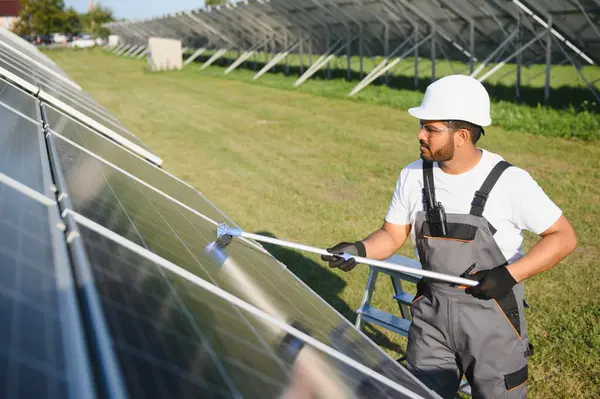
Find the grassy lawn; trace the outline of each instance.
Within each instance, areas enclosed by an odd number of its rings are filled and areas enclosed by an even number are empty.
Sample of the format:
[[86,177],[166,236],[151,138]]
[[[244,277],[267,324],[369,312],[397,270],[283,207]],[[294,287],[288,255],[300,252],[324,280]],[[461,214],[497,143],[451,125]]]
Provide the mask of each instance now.
[[[519,100],[515,99],[516,64],[507,64],[484,82],[491,94],[493,103],[492,116],[495,125],[510,130],[516,130],[558,137],[572,137],[594,140],[600,139],[600,105],[572,65],[554,65],[551,70],[551,91],[549,101],[544,101],[545,65],[536,64],[522,67],[522,83]],[[383,105],[406,109],[421,101],[423,93],[431,80],[431,62],[427,59],[419,58],[419,79],[414,80],[414,58],[407,58],[397,64],[386,78],[382,77],[353,97],[347,97],[349,93],[361,79],[359,57],[351,58],[351,80],[347,82],[347,58],[334,58],[331,62],[331,79],[327,79],[328,71],[325,66],[298,88],[293,88],[292,83],[301,74],[300,61],[298,55],[289,55],[288,60],[288,75],[286,76],[283,62],[258,80],[256,84],[277,88],[304,92],[332,98],[350,99],[364,103]],[[264,54],[257,54],[228,75],[227,79],[250,82],[255,74],[265,63]],[[455,61],[437,60],[436,65],[436,77],[456,73],[469,74],[469,65]],[[581,71],[588,81],[600,81],[600,66],[585,66]],[[237,53],[229,52],[216,61],[215,65],[227,68],[237,57]],[[373,60],[365,59],[363,66],[363,76],[382,60],[380,56]],[[224,76],[222,68],[210,68],[202,72],[207,76]],[[210,56],[210,50],[197,59],[205,62]],[[304,71],[309,63],[308,57],[304,56]],[[481,74],[492,68],[492,63]],[[382,83],[389,77],[387,85]]]
[[[218,67],[201,72],[197,64],[178,72],[152,74],[145,72],[145,62],[111,56],[98,51],[48,52],[60,66],[93,97],[107,108],[164,160],[166,169],[198,188],[222,210],[248,231],[267,232],[281,238],[322,247],[344,240],[358,240],[381,226],[398,174],[402,167],[418,157],[417,122],[403,110],[394,107],[270,87],[268,82],[255,84],[221,76],[223,69]],[[498,127],[490,127],[481,142],[482,147],[501,154],[510,162],[528,170],[571,220],[579,236],[579,249],[564,262],[548,272],[526,282],[527,299],[531,306],[527,314],[531,339],[537,350],[530,363],[530,398],[591,398],[600,396],[600,284],[597,277],[600,254],[600,146],[598,142],[535,135],[525,131],[506,131]],[[316,257],[278,250],[273,252],[308,284],[351,320],[360,301],[367,276],[368,267],[359,267],[349,274],[330,270]],[[396,356],[406,344],[403,338],[369,327],[368,332],[379,344]],[[374,303],[390,312],[398,309],[391,299],[392,286],[382,279],[374,296]],[[526,235],[527,249],[536,241],[534,236]],[[412,250],[407,244],[400,253],[411,256]],[[309,82],[326,90],[328,82]]]

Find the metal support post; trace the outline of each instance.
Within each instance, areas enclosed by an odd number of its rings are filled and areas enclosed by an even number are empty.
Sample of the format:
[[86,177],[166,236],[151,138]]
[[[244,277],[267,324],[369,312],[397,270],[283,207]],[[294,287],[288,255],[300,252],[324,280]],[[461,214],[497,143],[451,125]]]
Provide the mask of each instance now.
[[359,75],[360,79],[363,79],[364,73],[363,65],[364,49],[364,48],[363,28],[362,23],[359,27]]
[[[386,23],[384,26],[384,54],[386,59],[388,59],[390,55],[389,54],[389,25]],[[389,85],[389,77],[387,72],[386,70],[385,81],[386,85]]]
[[149,51],[147,45],[142,52],[137,55],[136,59],[141,59],[148,54]]
[[246,51],[241,54],[225,71],[224,74],[228,74],[235,69],[245,61],[252,56],[256,54],[256,51],[250,50],[252,51]]
[[[330,80],[331,80],[332,76],[331,61],[330,59],[327,63],[327,79]],[[331,43],[331,39],[330,30],[331,29],[327,28],[326,41],[326,48],[329,48]]]
[[130,49],[126,51],[123,55],[124,56],[128,57],[129,56],[139,48],[139,46],[137,45],[133,45]]
[[303,54],[304,48],[304,35],[302,35],[300,45],[299,53],[300,71],[301,76],[304,72]]
[[229,50],[227,49],[223,49],[223,48],[218,50],[204,63],[200,69],[200,70],[204,70],[218,59]]
[[[276,54],[276,48],[275,39],[273,35],[270,42],[271,47],[270,60],[271,61],[272,61]],[[275,65],[273,65],[273,69],[275,73]]]
[[[269,70],[272,68],[280,61],[285,57],[286,61],[289,54],[291,52],[297,47],[301,44],[298,42],[292,46],[281,53],[276,54],[265,67],[262,68],[259,72],[254,75],[253,80],[255,80],[259,78]],[[287,61],[286,62],[287,67]]]
[[[419,62],[419,46],[416,46],[414,52],[414,82],[415,88],[418,88],[419,78],[419,70],[418,66]],[[414,34],[414,40],[415,44],[418,40],[419,34],[417,29],[415,29]]]
[[147,49],[147,47],[146,46],[142,45],[136,51],[129,56],[136,58],[138,58],[136,57]]
[[[415,47],[422,45],[426,41],[430,40],[433,34],[431,34],[426,37],[407,50],[398,57],[389,63],[387,58],[381,63],[366,77],[357,85],[353,89],[349,94],[349,96],[353,96],[371,83],[380,76],[387,72],[403,59],[409,54],[413,52]],[[401,44],[397,49],[404,47],[405,43]]]
[[[311,65],[301,76],[294,84],[294,88],[298,86],[304,82],[320,69],[337,54],[341,52],[345,48],[349,47],[351,43],[357,36],[350,38],[342,46],[338,47],[338,46],[342,40],[339,40],[332,46]],[[334,51],[337,46],[338,48]]]
[[598,104],[600,104],[600,94],[596,90],[594,86],[594,81],[590,82],[583,74],[580,66],[576,65],[575,62],[568,53],[561,45],[557,38],[554,38],[556,46],[557,46],[566,58],[573,66],[579,75],[586,84],[588,88],[592,93]]
[[351,48],[353,39],[349,30],[347,33],[347,73],[346,80],[349,81],[351,80]]
[[470,52],[469,61],[469,74],[473,73],[474,69],[475,56],[474,49],[475,45],[474,22],[469,23],[469,54]]
[[312,66],[312,57],[313,53],[312,44],[312,37],[310,37],[308,41],[308,61]]
[[[285,65],[284,72],[285,76],[288,76],[289,74],[289,52],[285,57]],[[288,36],[286,32],[284,42],[287,49],[288,43]],[[300,44],[299,42],[298,45]]]
[[436,69],[436,39],[435,30],[433,30],[431,41],[431,82],[435,81]]
[[265,64],[269,63],[268,62],[269,48],[269,43],[270,39],[266,39],[268,40],[265,40],[263,49],[264,53],[264,55],[263,59]]
[[201,55],[206,51],[206,48],[203,47],[198,49],[189,57],[185,60],[183,64],[184,66],[188,65]]
[[120,50],[117,54],[119,56],[123,55],[127,50],[133,46],[134,45],[130,44],[128,45],[127,45]]
[[523,46],[500,62],[486,73],[486,74],[476,80],[478,80],[483,83],[484,81],[495,73],[501,68],[509,61],[511,60],[520,53],[539,40],[547,34],[545,30],[532,39]]
[[125,44],[120,44],[115,47],[110,51],[112,54],[116,54],[118,52],[124,47],[127,45]]
[[[472,77],[476,77],[487,65],[503,48],[509,44],[518,33],[516,29],[508,36],[505,39],[477,68],[469,75]],[[516,54],[521,54],[518,48]]]
[[[515,91],[516,89],[515,95],[517,100],[520,99],[521,83],[521,75],[522,55],[523,54],[519,53],[516,58],[516,78]],[[516,49],[518,50],[521,45],[522,33],[521,28],[522,30],[521,23],[521,12],[519,12],[517,16],[517,27],[516,32],[517,30],[516,43]]]
[[552,16],[548,16],[548,23],[546,43],[546,64],[545,83],[544,98],[547,103],[549,101],[550,91],[551,64],[552,39]]

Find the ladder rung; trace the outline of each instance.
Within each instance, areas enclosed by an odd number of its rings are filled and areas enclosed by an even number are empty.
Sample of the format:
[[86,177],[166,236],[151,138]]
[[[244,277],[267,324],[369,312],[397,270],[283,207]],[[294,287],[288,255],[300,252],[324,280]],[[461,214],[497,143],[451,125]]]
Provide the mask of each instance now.
[[392,297],[402,304],[411,305],[412,302],[415,296],[409,293],[403,292],[397,294]]
[[363,320],[380,326],[402,335],[406,336],[411,323],[409,320],[398,317],[378,309],[370,307],[366,307],[361,310],[356,311],[363,316]]
[[416,284],[421,278],[421,277],[401,272],[393,271],[387,269],[383,269],[375,267],[374,267],[378,272],[389,275],[393,278],[410,282],[414,284]]

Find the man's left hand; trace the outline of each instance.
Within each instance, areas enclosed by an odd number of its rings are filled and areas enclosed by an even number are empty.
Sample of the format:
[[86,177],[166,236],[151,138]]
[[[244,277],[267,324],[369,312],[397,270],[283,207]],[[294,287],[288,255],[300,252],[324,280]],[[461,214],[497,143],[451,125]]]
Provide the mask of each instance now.
[[487,300],[492,299],[498,299],[502,298],[510,292],[513,286],[517,283],[508,270],[506,266],[499,266],[492,269],[480,271],[465,277],[469,279],[479,281],[479,285],[472,287],[468,287],[465,292],[479,299]]

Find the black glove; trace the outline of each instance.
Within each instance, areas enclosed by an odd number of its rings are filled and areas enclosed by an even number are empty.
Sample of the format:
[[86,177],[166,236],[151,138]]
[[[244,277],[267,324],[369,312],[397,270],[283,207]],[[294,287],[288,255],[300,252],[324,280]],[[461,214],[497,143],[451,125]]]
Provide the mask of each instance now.
[[517,283],[508,270],[505,265],[486,270],[477,272],[471,275],[464,276],[469,279],[479,281],[478,285],[474,287],[470,287],[466,288],[465,292],[477,298],[486,300],[493,299],[500,299],[507,295],[511,290],[513,286]]
[[[360,240],[354,243],[342,242],[332,247],[327,249],[328,252],[334,254],[339,254],[346,253],[362,257],[366,257],[366,250],[364,245]],[[332,268],[340,268],[343,272],[348,272],[354,268],[358,262],[353,258],[346,260],[339,256],[331,255],[333,256],[323,255],[320,258],[324,261],[329,262],[329,266]]]

